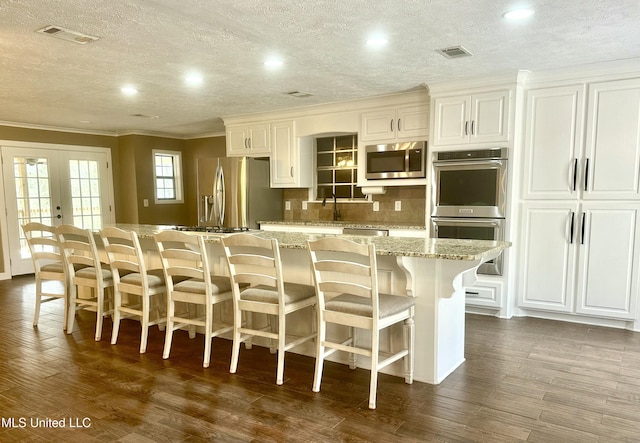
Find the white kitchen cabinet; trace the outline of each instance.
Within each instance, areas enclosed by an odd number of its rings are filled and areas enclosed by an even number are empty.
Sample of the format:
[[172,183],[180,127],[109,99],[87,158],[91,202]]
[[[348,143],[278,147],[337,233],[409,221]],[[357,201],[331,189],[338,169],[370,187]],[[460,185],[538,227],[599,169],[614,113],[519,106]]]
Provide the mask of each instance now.
[[461,95],[438,97],[434,99],[434,106],[433,145],[438,146],[475,143],[504,142],[509,141],[509,112],[510,90],[506,89],[468,95]]
[[623,320],[637,319],[637,309],[640,243],[638,239],[640,205],[605,202],[546,202],[530,201],[523,204],[522,213],[521,254],[518,291],[518,303],[521,308],[526,308]]
[[261,124],[234,126],[229,126],[226,130],[227,156],[267,156],[271,153],[270,146],[270,123],[259,123]]
[[620,203],[585,202],[582,206],[581,223],[579,241],[578,279],[576,312],[580,314],[621,319],[637,319],[638,280],[640,265],[639,217],[640,205],[631,205]]
[[636,200],[640,199],[640,79],[627,80],[593,83],[589,85],[589,100],[587,120],[587,130],[584,159],[582,184],[584,191],[583,199],[613,199]]
[[405,107],[390,108],[376,111],[362,113],[362,120],[360,136],[360,140],[366,142],[390,142],[406,140],[422,140],[428,137],[429,129],[428,106],[409,106]]
[[585,84],[527,90],[526,103],[525,160],[523,175],[523,197],[527,199],[573,199],[579,194],[578,186],[579,158],[583,142],[584,100]]
[[271,181],[271,187],[278,188],[285,188],[289,187],[302,188],[313,186],[313,168],[312,163],[313,147],[311,137],[297,139],[295,132],[295,122],[291,120],[271,122],[271,145],[272,149],[270,161]]
[[640,79],[632,79],[588,84],[588,91],[586,129],[586,142],[583,138],[585,84],[531,90],[527,92],[526,125],[524,149],[523,199],[556,199],[579,198],[587,200],[640,200]]

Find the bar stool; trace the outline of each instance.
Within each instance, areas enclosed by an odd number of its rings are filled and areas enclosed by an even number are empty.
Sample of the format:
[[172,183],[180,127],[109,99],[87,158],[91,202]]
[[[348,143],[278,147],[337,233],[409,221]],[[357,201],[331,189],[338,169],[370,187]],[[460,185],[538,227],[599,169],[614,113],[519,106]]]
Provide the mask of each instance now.
[[[139,353],[145,353],[147,346],[149,327],[156,325],[160,326],[166,324],[166,316],[163,316],[160,310],[160,306],[166,306],[165,296],[166,290],[164,273],[162,268],[147,270],[144,257],[137,234],[133,231],[126,231],[116,227],[105,227],[100,232],[104,247],[109,259],[111,270],[113,274],[114,296],[114,311],[111,344],[117,344],[120,323],[122,318],[135,318],[140,320],[142,330]],[[155,315],[152,320],[150,312],[153,305],[155,311]],[[126,302],[122,297],[126,294]]]
[[[155,240],[160,254],[166,282],[167,298],[167,317],[165,343],[163,354],[164,359],[169,358],[174,330],[190,327],[190,337],[195,337],[195,328],[199,326],[204,328],[205,340],[203,367],[208,368],[210,363],[212,338],[233,330],[233,325],[224,324],[214,330],[213,313],[213,306],[232,300],[231,283],[228,277],[212,275],[203,236],[198,234],[167,230],[154,235]],[[183,303],[187,305],[187,312],[181,313],[176,313],[176,303]],[[192,313],[199,308],[204,310],[204,316]]]
[[[107,263],[101,263],[92,231],[81,229],[69,224],[59,225],[56,230],[63,255],[70,283],[69,312],[67,330],[67,335],[72,333],[76,309],[96,310],[96,323],[95,340],[100,342],[104,317],[112,314],[112,301],[106,291],[113,287],[112,273]],[[77,293],[80,286],[90,289],[90,295],[86,298],[79,298]],[[109,309],[105,308],[108,303]]]
[[[315,331],[311,334],[286,342],[286,316],[301,309],[310,308],[316,304],[315,288],[308,285],[284,282],[278,244],[277,240],[263,239],[251,234],[236,234],[221,239],[230,273],[234,297],[234,326],[232,358],[230,372],[235,373],[237,369],[240,345],[243,341],[249,343],[252,337],[258,336],[277,341],[277,369],[276,384],[283,385],[285,351],[315,338]],[[254,313],[266,314],[272,319],[277,319],[277,331],[272,322],[264,328],[254,328],[248,321],[243,325],[242,318],[243,314],[247,314],[250,321]]]
[[[69,286],[67,274],[62,254],[61,254],[55,228],[38,222],[31,222],[22,226],[29,248],[34,267],[36,299],[33,326],[37,326],[39,317],[41,303],[59,299],[63,299],[64,307],[64,315],[63,330],[67,329],[69,306],[68,298]],[[59,281],[62,288],[62,293],[49,292],[43,284],[48,281]]]
[[[316,241],[307,241],[313,268],[314,279],[318,298],[318,334],[313,391],[319,392],[325,358],[337,351],[345,351],[352,354],[352,368],[355,368],[355,355],[362,355],[369,358],[371,370],[369,397],[369,408],[375,410],[378,375],[379,370],[400,359],[404,359],[405,369],[405,383],[413,383],[414,315],[414,297],[379,294],[378,289],[376,252],[374,244],[360,244],[347,239],[327,237]],[[405,347],[381,360],[379,334],[381,330],[404,321],[405,329],[404,337]],[[327,327],[330,323],[349,327],[349,336],[346,340],[338,342],[327,339]],[[354,328],[366,330],[370,336],[371,348],[363,348],[355,343]]]

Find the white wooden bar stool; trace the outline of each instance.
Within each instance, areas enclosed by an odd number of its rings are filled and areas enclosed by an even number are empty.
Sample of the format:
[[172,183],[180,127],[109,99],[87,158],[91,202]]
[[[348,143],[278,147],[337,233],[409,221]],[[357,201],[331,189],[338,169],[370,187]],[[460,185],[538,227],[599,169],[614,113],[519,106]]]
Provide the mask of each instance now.
[[[312,334],[286,341],[286,316],[301,309],[310,308],[316,304],[315,290],[313,286],[288,282],[284,282],[280,254],[277,240],[262,239],[251,234],[235,234],[221,240],[227,261],[232,282],[234,298],[234,326],[232,358],[230,372],[236,373],[241,342],[250,340],[254,336],[264,337],[277,341],[277,368],[276,383],[280,386],[283,382],[285,351],[317,337],[314,329]],[[243,314],[247,314],[250,321],[253,313],[265,314],[277,320],[277,330],[272,330],[271,324],[264,328],[257,329],[248,322],[243,324],[242,320]]]
[[[231,331],[234,325],[224,324],[214,330],[214,305],[233,300],[230,279],[225,276],[212,275],[203,236],[198,234],[167,230],[159,233],[154,236],[160,255],[165,276],[167,293],[167,318],[165,342],[163,354],[164,359],[169,358],[174,331],[188,326],[192,339],[195,335],[195,327],[199,326],[204,328],[205,339],[203,367],[208,368],[210,363],[212,338]],[[186,313],[176,313],[176,303],[184,303],[187,309]],[[204,315],[198,315],[197,309],[204,310]]]
[[[118,335],[121,319],[126,318],[140,319],[141,329],[140,353],[145,353],[147,346],[149,327],[156,325],[160,326],[166,324],[166,317],[164,313],[166,305],[165,295],[166,291],[164,272],[162,268],[147,270],[144,257],[137,234],[133,231],[126,231],[116,227],[105,227],[100,232],[104,247],[109,259],[111,270],[113,274],[114,294],[114,311],[111,344],[117,344]],[[155,310],[155,316],[151,317],[151,307]]]
[[[63,330],[67,329],[69,306],[68,294],[69,290],[69,281],[64,263],[63,257],[60,250],[55,227],[50,226],[37,222],[29,222],[22,227],[28,244],[34,267],[36,299],[33,326],[37,326],[39,317],[41,303],[63,298],[64,308],[64,315]],[[60,282],[61,292],[50,292],[46,285],[47,281],[55,281]]]
[[[355,354],[369,357],[371,370],[369,401],[369,409],[375,409],[376,405],[378,371],[400,359],[404,359],[405,368],[405,381],[411,384],[413,380],[414,316],[414,297],[378,294],[377,265],[375,246],[371,244],[360,244],[344,238],[328,238],[308,242],[308,248],[311,258],[318,301],[318,333],[316,363],[313,386],[314,393],[320,390],[324,359],[337,351],[345,351],[353,355],[352,368],[355,368]],[[380,349],[379,332],[383,329],[404,321],[405,329],[404,337],[405,347],[380,360]],[[347,326],[350,332],[349,336],[345,341],[335,342],[327,339],[327,327],[329,323]],[[371,348],[363,348],[356,345],[354,335],[355,328],[368,331],[371,340]]]
[[[77,309],[96,310],[96,320],[95,340],[100,341],[104,317],[112,314],[112,301],[107,290],[113,288],[113,282],[112,273],[108,264],[101,262],[92,231],[78,228],[72,225],[65,224],[58,226],[56,230],[70,280],[69,312],[67,330],[67,335],[73,331],[75,313]],[[78,297],[78,290],[81,286],[90,290],[86,298]]]

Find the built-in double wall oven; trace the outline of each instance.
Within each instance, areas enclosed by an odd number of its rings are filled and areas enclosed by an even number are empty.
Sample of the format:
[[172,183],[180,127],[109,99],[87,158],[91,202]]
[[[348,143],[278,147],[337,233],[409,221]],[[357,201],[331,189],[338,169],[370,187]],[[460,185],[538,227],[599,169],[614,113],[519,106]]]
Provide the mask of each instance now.
[[[507,193],[507,170],[508,148],[492,148],[489,149],[433,152],[432,197],[431,236],[435,238],[450,238],[504,241]],[[491,275],[502,275],[503,262],[502,255],[480,266],[478,272]]]

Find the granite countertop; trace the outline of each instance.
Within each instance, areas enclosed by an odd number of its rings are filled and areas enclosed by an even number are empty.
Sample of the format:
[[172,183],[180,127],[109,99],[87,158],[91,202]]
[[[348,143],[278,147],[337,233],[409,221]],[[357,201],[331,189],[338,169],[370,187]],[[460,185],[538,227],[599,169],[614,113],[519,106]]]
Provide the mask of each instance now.
[[[498,252],[511,246],[510,242],[475,240],[447,239],[434,239],[423,236],[409,237],[381,237],[346,235],[341,235],[358,242],[375,244],[377,255],[416,257],[455,260],[478,260],[489,254]],[[277,239],[280,247],[290,249],[306,249],[306,241],[337,235],[333,234],[314,234],[294,232],[259,231],[251,231],[251,233],[263,238]],[[152,238],[154,234],[162,230],[174,229],[174,226],[156,225],[115,224],[122,229],[136,231],[141,238]],[[192,232],[193,235],[203,235],[207,243],[219,243],[221,237],[234,234],[210,234],[199,232]]]
[[408,229],[425,230],[425,226],[405,223],[405,224],[397,222],[359,222],[316,220],[318,221],[291,221],[281,220],[279,221],[259,221],[258,225],[275,225],[298,226],[321,226],[347,228],[361,228],[384,229]]

